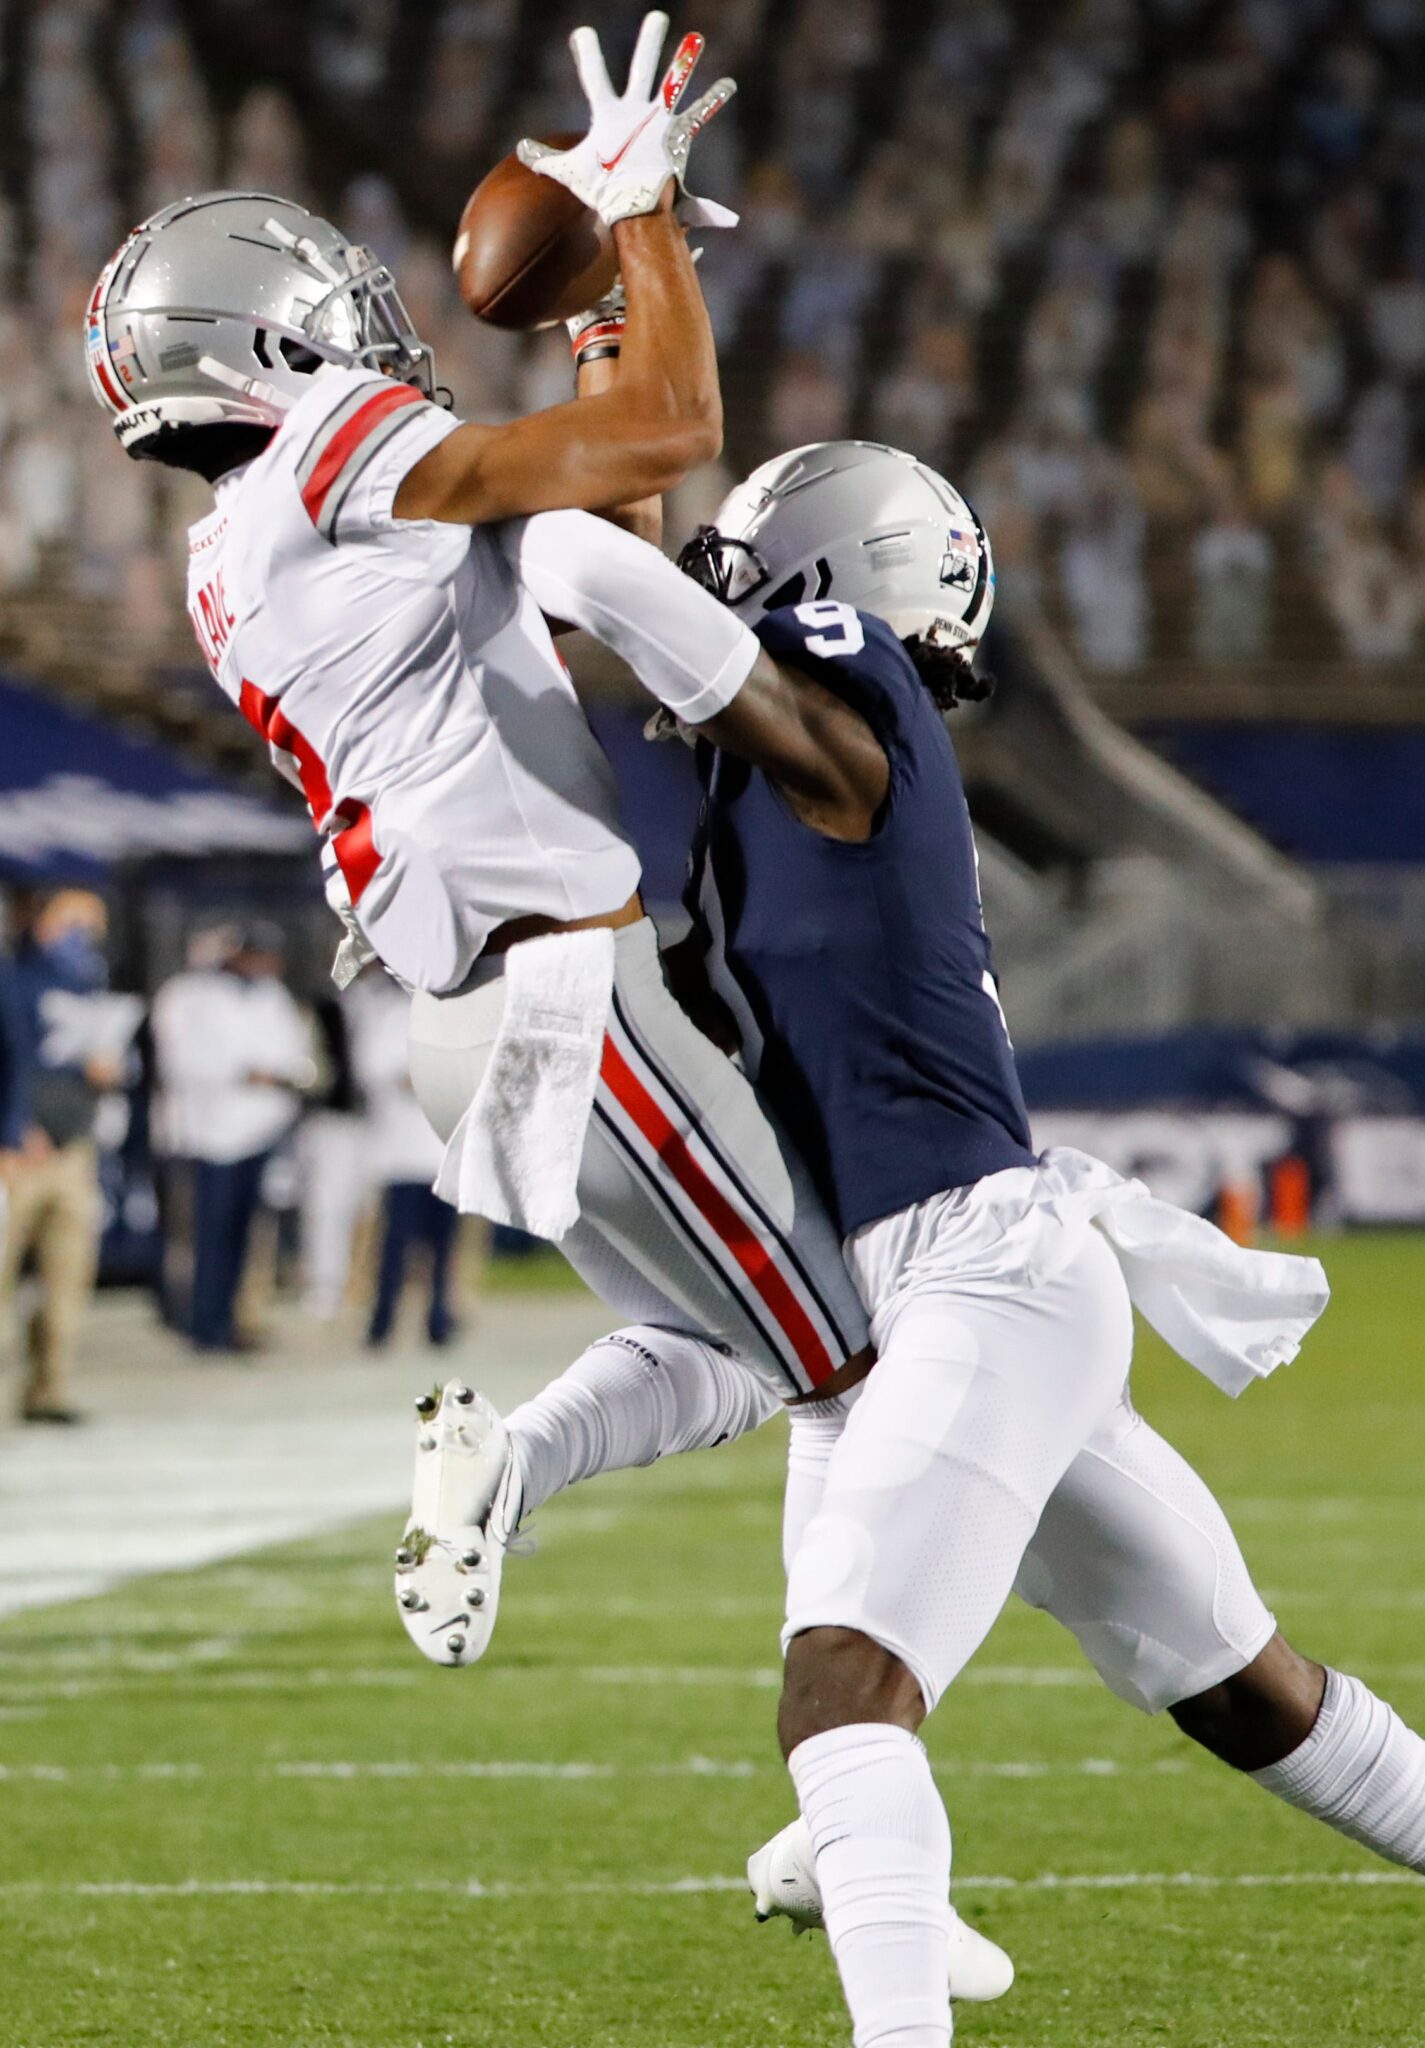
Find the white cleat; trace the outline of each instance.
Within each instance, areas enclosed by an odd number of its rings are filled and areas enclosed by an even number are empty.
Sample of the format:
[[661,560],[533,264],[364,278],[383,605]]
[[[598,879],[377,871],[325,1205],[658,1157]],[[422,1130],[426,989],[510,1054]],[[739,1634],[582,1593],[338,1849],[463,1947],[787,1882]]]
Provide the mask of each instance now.
[[395,1596],[402,1623],[414,1644],[432,1663],[458,1668],[478,1660],[488,1647],[497,1614],[503,1561],[519,1519],[521,1487],[506,1427],[491,1403],[459,1380],[417,1400],[418,1424],[412,1514],[395,1555]]
[[1014,1983],[1015,1967],[1007,1952],[961,1919],[952,1904],[950,1911],[949,1949],[949,1984],[952,2001],[968,2003],[992,2003],[1006,1994]]
[[[798,1818],[762,1847],[748,1860],[747,1875],[758,1919],[764,1921],[779,1916],[789,1918],[795,1935],[823,1926],[822,1907],[811,1840],[804,1820]],[[1014,1981],[1014,1965],[1006,1952],[961,1920],[951,1907],[949,1955],[949,1987],[952,2000],[969,2003],[991,2002],[1005,1995]]]

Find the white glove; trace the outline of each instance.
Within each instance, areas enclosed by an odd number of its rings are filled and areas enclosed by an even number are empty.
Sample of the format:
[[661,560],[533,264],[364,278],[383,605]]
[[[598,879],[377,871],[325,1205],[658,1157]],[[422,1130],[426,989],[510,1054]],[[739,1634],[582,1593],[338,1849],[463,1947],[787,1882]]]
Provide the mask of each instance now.
[[679,216],[685,223],[710,227],[734,226],[738,217],[727,208],[687,194],[682,180],[693,138],[734,95],[735,82],[723,77],[684,113],[676,112],[705,42],[696,32],[684,37],[659,87],[653,83],[668,24],[667,14],[654,11],[643,19],[623,96],[616,95],[608,76],[597,33],[588,25],[572,31],[570,44],[579,78],[591,110],[590,132],[573,148],[561,151],[527,138],[519,142],[517,154],[526,166],[563,184],[611,226],[619,220],[654,211],[670,176],[680,189]]

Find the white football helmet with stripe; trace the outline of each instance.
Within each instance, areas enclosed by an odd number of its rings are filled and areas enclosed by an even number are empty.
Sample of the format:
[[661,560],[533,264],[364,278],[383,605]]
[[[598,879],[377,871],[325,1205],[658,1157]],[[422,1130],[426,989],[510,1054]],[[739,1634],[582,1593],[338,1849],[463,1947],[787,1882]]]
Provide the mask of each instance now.
[[275,427],[325,364],[382,369],[434,396],[434,356],[416,334],[389,272],[367,248],[349,243],[333,225],[290,201],[258,192],[214,192],[179,200],[142,223],[116,252],[95,286],[85,317],[89,380],[128,454],[154,456],[165,429],[233,423]]
[[943,477],[904,451],[868,441],[845,440],[806,445],[766,462],[726,497],[710,526],[701,527],[679,556],[680,567],[747,619],[766,611],[822,598],[839,600],[884,620],[901,639],[919,637],[932,646],[971,653],[988,624],[996,581],[989,541],[973,508]]

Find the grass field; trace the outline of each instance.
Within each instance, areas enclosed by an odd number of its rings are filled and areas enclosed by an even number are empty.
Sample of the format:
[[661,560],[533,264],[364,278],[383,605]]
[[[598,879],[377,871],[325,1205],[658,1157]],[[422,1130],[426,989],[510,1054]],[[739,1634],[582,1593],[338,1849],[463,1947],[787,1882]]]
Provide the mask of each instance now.
[[[275,2043],[404,2048],[826,2048],[850,2039],[825,1942],[756,1926],[736,1881],[748,1850],[793,1811],[773,1744],[780,1427],[745,1446],[599,1482],[538,1517],[539,1556],[509,1567],[500,1629],[488,1661],[462,1676],[416,1663],[388,1605],[392,1522],[187,1576],[140,1581],[102,1600],[20,1616],[0,1628],[0,2039],[6,2048],[249,2048]],[[1020,1982],[1002,2005],[962,2012],[956,2038],[988,2048],[1321,2048],[1321,2044],[1425,2045],[1425,1889],[1264,1796],[1102,1692],[1053,1623],[1020,1609],[1008,1613],[928,1731],[954,1824],[960,1908],[1015,1953]],[[1136,1381],[1141,1406],[1199,1463],[1232,1508],[1260,1581],[1299,1645],[1359,1672],[1425,1725],[1425,1533],[1422,1494],[1425,1244],[1381,1236],[1327,1247],[1337,1300],[1297,1366],[1233,1406],[1145,1340]]]

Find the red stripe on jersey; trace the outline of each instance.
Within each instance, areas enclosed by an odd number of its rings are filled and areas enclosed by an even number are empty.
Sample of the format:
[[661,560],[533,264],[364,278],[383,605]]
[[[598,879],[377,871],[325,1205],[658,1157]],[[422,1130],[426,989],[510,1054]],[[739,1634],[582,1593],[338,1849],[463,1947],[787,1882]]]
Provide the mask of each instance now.
[[[292,756],[316,826],[320,831],[334,808],[327,769],[309,741],[288,719],[277,700],[266,695],[245,678],[240,689],[240,712],[270,745]],[[369,807],[352,799],[344,801],[338,813],[346,822],[331,841],[353,905],[357,903],[378,869],[381,856],[375,844],[373,823]]]
[[341,808],[341,814],[351,821],[332,837],[333,852],[346,882],[351,904],[357,904],[379,867],[381,856],[374,841],[373,823],[369,806],[348,801]]
[[320,831],[332,809],[332,795],[326,768],[311,744],[286,716],[277,700],[268,696],[246,679],[241,682],[240,709],[248,721],[271,746],[291,755],[296,764],[300,781],[316,826]]
[[657,1153],[660,1160],[732,1254],[790,1342],[813,1387],[825,1383],[838,1368],[769,1251],[747,1219],[737,1211],[697,1163],[687,1143],[608,1037],[604,1040],[600,1077]]
[[376,425],[394,411],[408,405],[426,403],[419,391],[408,385],[393,384],[389,389],[379,392],[359,408],[334,435],[323,450],[301,494],[303,504],[314,524],[319,519],[326,497],[351,455]]

